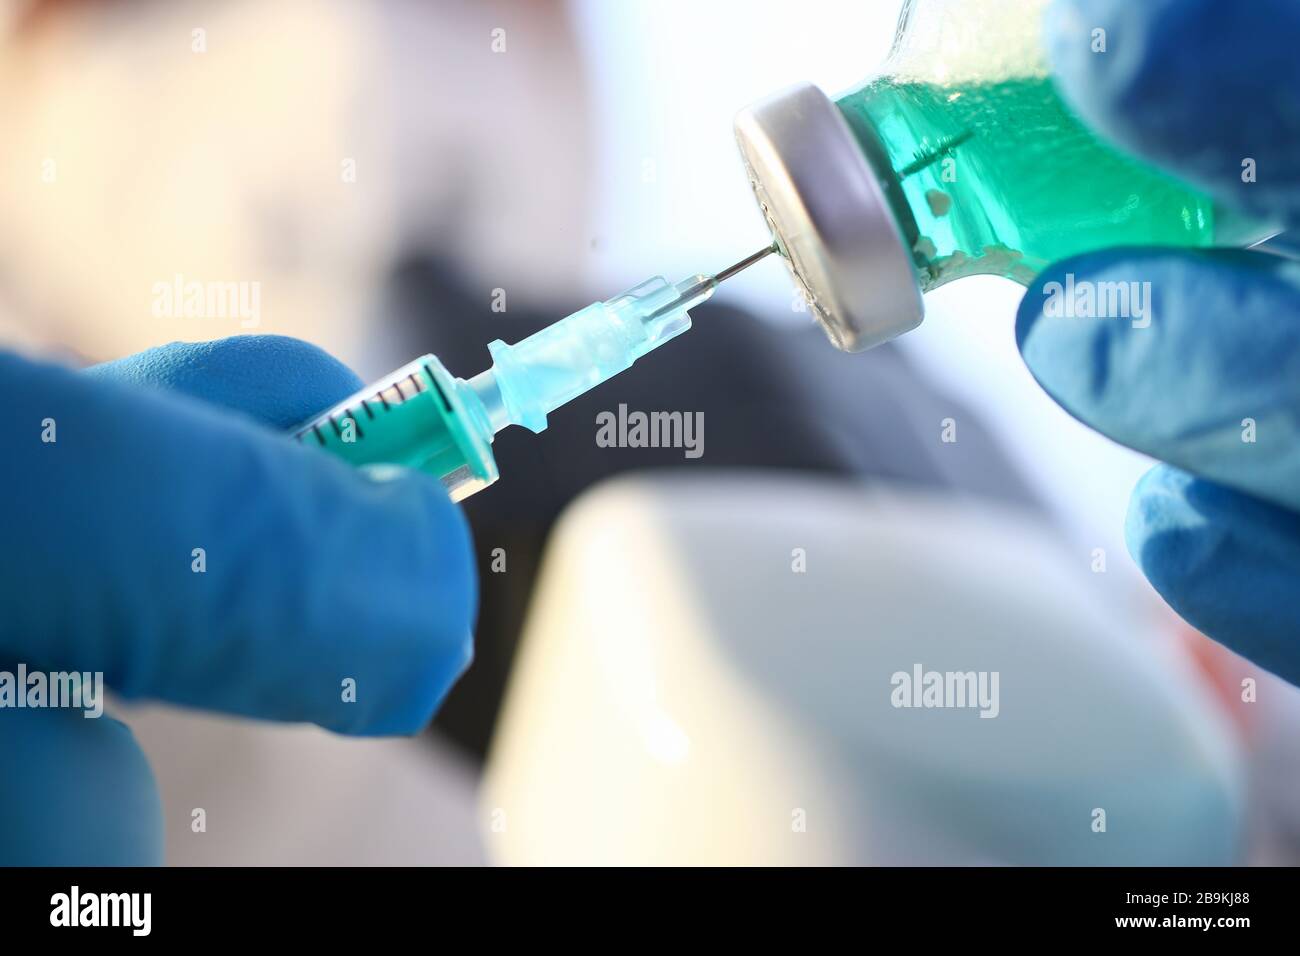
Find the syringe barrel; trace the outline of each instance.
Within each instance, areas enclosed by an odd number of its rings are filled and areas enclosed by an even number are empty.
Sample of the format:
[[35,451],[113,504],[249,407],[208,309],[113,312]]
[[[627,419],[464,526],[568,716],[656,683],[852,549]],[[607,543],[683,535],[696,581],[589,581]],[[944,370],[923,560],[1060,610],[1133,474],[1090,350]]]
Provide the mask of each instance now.
[[395,465],[418,469],[440,479],[454,500],[459,500],[494,482],[499,474],[490,446],[492,432],[480,400],[461,380],[453,378],[434,355],[424,355],[299,426],[292,434],[302,444],[323,449],[357,466]]

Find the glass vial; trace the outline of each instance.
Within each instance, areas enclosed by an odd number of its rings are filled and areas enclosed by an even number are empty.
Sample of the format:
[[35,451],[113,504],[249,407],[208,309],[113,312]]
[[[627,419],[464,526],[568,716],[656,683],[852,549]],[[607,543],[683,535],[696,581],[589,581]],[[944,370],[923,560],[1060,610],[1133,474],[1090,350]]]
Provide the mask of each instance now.
[[759,204],[814,313],[838,348],[860,351],[909,330],[923,319],[922,293],[967,274],[997,274],[1025,284],[1048,263],[1067,256],[1124,243],[1193,246],[1242,245],[1265,238],[1272,231],[1231,212],[1209,197],[1101,141],[1075,116],[1053,87],[1040,37],[1044,0],[906,0],[889,57],[880,73],[833,99],[806,83],[753,105],[737,116],[736,134]]

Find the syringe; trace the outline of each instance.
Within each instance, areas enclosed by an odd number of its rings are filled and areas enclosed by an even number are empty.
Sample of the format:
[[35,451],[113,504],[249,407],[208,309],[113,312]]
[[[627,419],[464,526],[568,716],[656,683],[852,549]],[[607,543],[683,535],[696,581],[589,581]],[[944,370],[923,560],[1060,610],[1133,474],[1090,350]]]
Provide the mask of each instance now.
[[693,275],[673,285],[657,275],[612,299],[591,304],[511,346],[498,339],[488,344],[493,366],[469,379],[453,377],[433,354],[418,358],[293,430],[297,441],[323,448],[356,465],[395,465],[415,468],[439,477],[454,500],[460,500],[493,483],[500,475],[490,447],[495,433],[514,423],[539,433],[547,427],[547,414],[631,366],[641,356],[690,328],[689,309],[709,298],[721,283],[776,250],[771,245],[713,275]]

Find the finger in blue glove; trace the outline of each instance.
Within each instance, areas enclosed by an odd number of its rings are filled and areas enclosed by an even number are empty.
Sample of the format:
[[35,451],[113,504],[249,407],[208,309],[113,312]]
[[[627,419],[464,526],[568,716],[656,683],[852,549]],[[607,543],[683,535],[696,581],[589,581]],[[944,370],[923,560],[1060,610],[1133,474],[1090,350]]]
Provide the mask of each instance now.
[[[311,400],[342,397],[356,384],[352,375],[315,348],[279,338],[248,337],[206,347],[170,346],[89,375],[0,355],[0,387],[13,466],[2,475],[8,500],[26,502],[10,515],[7,546],[0,555],[0,652],[31,663],[100,671],[117,693],[268,719],[310,721],[343,733],[410,733],[420,728],[468,661],[476,585],[466,523],[438,483],[415,473],[380,481],[247,420],[248,411],[278,424],[305,410],[289,387],[277,394],[270,383],[236,415],[186,395],[139,387],[145,380],[185,382],[190,395],[223,398],[246,394],[231,384],[231,352],[243,381],[274,383],[296,364],[296,380],[321,382]],[[57,441],[42,442],[42,421],[56,422]],[[340,687],[354,680],[357,698],[345,699]]]
[[1123,148],[1184,178],[1258,220],[1285,226],[1300,225],[1300,59],[1296,54],[1296,38],[1300,36],[1300,5],[1291,0],[1139,0],[1054,0],[1046,18],[1046,36],[1055,80],[1068,102],[1088,123]]
[[[1300,681],[1300,643],[1292,593],[1300,569],[1300,341],[1300,264],[1264,254],[1229,250],[1190,252],[1153,249],[1119,249],[1083,256],[1053,265],[1030,286],[1019,312],[1016,335],[1026,363],[1045,390],[1076,418],[1123,444],[1177,466],[1160,466],[1139,484],[1129,509],[1128,544],[1144,573],[1171,606],[1208,635],[1294,681]],[[1066,283],[1076,288],[1132,290],[1146,283],[1147,316],[1067,317],[1048,304]]]

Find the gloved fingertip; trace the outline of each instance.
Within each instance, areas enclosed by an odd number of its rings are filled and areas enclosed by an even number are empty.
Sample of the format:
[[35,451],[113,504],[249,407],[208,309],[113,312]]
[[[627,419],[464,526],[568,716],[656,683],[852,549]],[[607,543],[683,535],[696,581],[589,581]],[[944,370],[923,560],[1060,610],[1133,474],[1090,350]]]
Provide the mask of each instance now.
[[1294,640],[1300,620],[1292,595],[1300,564],[1300,518],[1295,513],[1165,464],[1154,467],[1136,484],[1124,527],[1128,550],[1154,589],[1184,620],[1211,638],[1289,680],[1300,681],[1300,649]]
[[445,634],[440,641],[424,641],[422,647],[404,648],[403,656],[409,669],[408,674],[399,686],[393,688],[386,707],[361,712],[361,720],[353,720],[346,714],[344,724],[327,728],[353,736],[411,736],[419,733],[430,724],[455,684],[471,665],[474,655],[472,630],[466,626],[453,635],[455,628],[449,625],[441,629]]
[[[394,649],[407,663],[408,672],[401,682],[410,686],[396,688],[390,713],[381,714],[362,731],[366,735],[416,734],[429,724],[459,678],[466,672],[474,658],[474,631],[478,600],[477,570],[468,522],[459,508],[452,505],[441,487],[420,477],[429,509],[429,522],[421,537],[430,551],[423,565],[430,579],[437,578],[437,601],[423,613],[436,616],[436,626],[429,620],[421,633],[413,631],[413,637]],[[435,632],[438,640],[428,639]]]
[[[365,602],[352,605],[359,620],[339,618],[332,622],[330,638],[324,642],[332,656],[331,667],[321,669],[322,676],[338,672],[342,679],[353,678],[354,695],[344,695],[338,706],[322,707],[315,722],[341,733],[366,736],[415,734],[425,727],[473,658],[473,631],[477,606],[477,574],[468,522],[438,483],[414,472],[360,472],[358,478],[371,486],[370,494],[388,515],[387,532],[375,545],[379,557],[373,565]],[[339,701],[338,686],[330,686],[321,701]],[[368,642],[357,641],[357,632],[364,626],[372,635]]]
[[1185,492],[1195,478],[1182,470],[1161,464],[1146,472],[1135,485],[1125,518],[1125,541],[1130,555],[1160,593],[1175,582],[1184,581],[1204,562],[1204,546],[1186,532],[1194,526],[1199,531],[1203,523],[1195,520],[1191,514]]
[[1111,356],[1116,336],[1122,336],[1126,322],[1089,313],[1097,310],[1080,308],[1074,292],[1112,268],[1117,256],[1109,251],[1062,261],[1051,266],[1037,277],[1027,290],[1017,310],[1016,327],[1017,346],[1028,369],[1048,394],[1071,414],[1089,424],[1093,409],[1106,396],[1112,372]]
[[244,413],[267,426],[286,429],[355,392],[363,383],[348,367],[318,346],[298,339],[277,335],[242,335],[204,342],[175,342],[86,369],[88,375],[122,381],[138,386],[161,388]]

